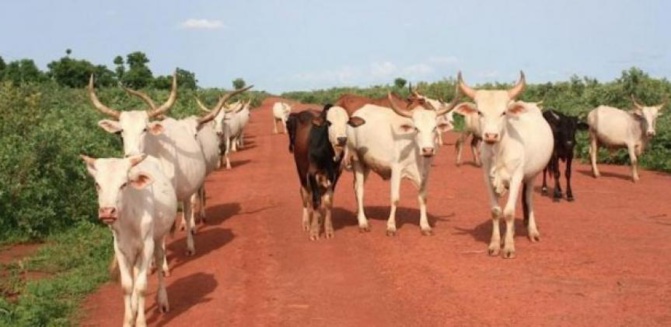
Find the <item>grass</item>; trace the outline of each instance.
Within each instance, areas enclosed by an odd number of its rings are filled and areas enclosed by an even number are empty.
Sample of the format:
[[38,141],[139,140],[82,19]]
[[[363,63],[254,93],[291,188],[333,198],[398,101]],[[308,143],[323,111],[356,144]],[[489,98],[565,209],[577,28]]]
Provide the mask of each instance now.
[[77,310],[87,294],[109,279],[108,266],[112,253],[112,236],[107,228],[88,222],[81,222],[68,231],[48,238],[45,245],[39,249],[36,254],[17,262],[1,267],[3,281],[0,285],[3,294],[0,300],[0,326],[73,326],[79,318]]

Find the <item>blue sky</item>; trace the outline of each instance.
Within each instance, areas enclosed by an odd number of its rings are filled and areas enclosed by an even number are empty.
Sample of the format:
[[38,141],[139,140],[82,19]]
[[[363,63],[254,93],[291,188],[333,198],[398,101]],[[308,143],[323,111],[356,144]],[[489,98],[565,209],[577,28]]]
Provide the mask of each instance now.
[[520,69],[524,70],[530,83],[565,80],[572,75],[595,77],[603,81],[614,79],[631,66],[637,66],[655,77],[671,77],[671,0],[557,0],[553,1],[533,0],[415,0],[411,1],[381,0],[238,0],[234,1],[196,0],[5,0],[0,11],[0,54],[7,62],[23,58],[32,58],[45,71],[47,63],[63,56],[67,47],[73,50],[73,57],[112,67],[114,56],[141,50],[148,55],[153,74],[168,75],[176,66],[194,72],[202,87],[230,87],[233,79],[240,77],[257,89],[277,93],[293,90],[307,90],[340,86],[365,86],[391,83],[397,76],[412,81],[434,81],[454,76],[461,69],[468,83],[515,80]]

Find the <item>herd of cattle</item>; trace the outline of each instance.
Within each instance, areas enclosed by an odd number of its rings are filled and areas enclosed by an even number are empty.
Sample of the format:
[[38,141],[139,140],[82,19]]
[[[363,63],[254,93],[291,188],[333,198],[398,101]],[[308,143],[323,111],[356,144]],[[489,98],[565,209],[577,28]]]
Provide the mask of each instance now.
[[[421,233],[425,235],[433,233],[427,215],[427,185],[436,148],[442,144],[442,133],[453,128],[454,114],[463,115],[465,127],[457,142],[457,165],[461,164],[461,147],[470,135],[475,164],[482,167],[492,218],[492,232],[488,254],[514,258],[514,221],[515,207],[521,188],[524,223],[531,241],[538,241],[540,237],[536,223],[532,198],[534,178],[543,170],[543,193],[547,192],[545,173],[549,171],[555,182],[553,197],[559,201],[563,196],[559,181],[559,160],[566,162],[566,198],[573,201],[570,179],[576,129],[589,129],[593,176],[599,176],[596,160],[597,146],[626,147],[630,154],[633,180],[638,181],[637,159],[655,132],[655,121],[665,103],[655,106],[643,106],[632,97],[634,109],[629,112],[602,105],[589,112],[586,123],[551,109],[542,111],[539,103],[516,100],[526,87],[525,75],[521,73],[519,81],[510,90],[480,90],[469,87],[458,73],[456,97],[449,103],[427,97],[412,89],[407,99],[390,92],[385,98],[372,99],[346,93],[320,110],[292,111],[289,103],[276,102],[272,108],[273,132],[278,133],[278,124],[289,135],[289,151],[293,153],[299,179],[303,206],[302,225],[311,240],[319,239],[323,232],[325,239],[334,237],[331,215],[334,191],[343,170],[353,171],[358,223],[360,231],[370,231],[363,203],[365,182],[371,171],[391,182],[390,212],[387,224],[387,235],[395,235],[397,228],[395,219],[401,180],[407,177],[418,189]],[[122,136],[124,158],[94,158],[82,155],[83,160],[96,185],[99,205],[98,218],[109,226],[114,236],[115,265],[119,270],[125,305],[124,326],[145,325],[144,303],[149,269],[153,264],[161,266],[157,298],[158,309],[165,312],[170,308],[163,277],[170,274],[165,253],[165,237],[175,229],[178,203],[182,204],[187,241],[187,256],[195,253],[194,237],[195,207],[200,207],[199,218],[205,220],[205,199],[204,180],[208,174],[222,166],[231,169],[229,154],[244,144],[243,130],[249,119],[250,102],[225,103],[233,96],[248,90],[252,86],[226,94],[211,109],[196,99],[198,106],[207,113],[178,120],[165,116],[176,100],[177,80],[173,74],[171,91],[167,101],[158,107],[147,94],[129,89],[125,91],[146,103],[151,110],[118,111],[101,104],[95,93],[91,76],[88,93],[93,106],[112,119],[101,120],[98,125],[106,131]],[[503,243],[498,223],[502,217],[507,223]],[[504,207],[500,207],[499,200],[507,191],[508,197]],[[462,94],[474,101],[461,102]]]

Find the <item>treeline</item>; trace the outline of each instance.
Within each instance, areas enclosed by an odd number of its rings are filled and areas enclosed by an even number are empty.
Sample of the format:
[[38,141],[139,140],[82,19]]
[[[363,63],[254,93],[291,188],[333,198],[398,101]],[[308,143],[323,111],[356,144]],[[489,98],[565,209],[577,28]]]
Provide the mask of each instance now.
[[[10,81],[13,85],[30,84],[39,84],[51,82],[64,87],[75,88],[82,88],[87,85],[90,75],[95,74],[97,87],[108,87],[122,85],[135,89],[151,88],[165,90],[170,88],[171,75],[159,75],[155,76],[149,67],[149,58],[142,52],[138,51],[130,53],[126,57],[116,56],[113,61],[114,67],[113,71],[104,65],[96,65],[87,60],[73,58],[71,49],[66,49],[66,56],[48,63],[46,71],[41,71],[32,59],[21,59],[6,63],[4,59],[0,56],[0,81]],[[180,89],[198,89],[198,82],[194,73],[181,68],[177,68]]]

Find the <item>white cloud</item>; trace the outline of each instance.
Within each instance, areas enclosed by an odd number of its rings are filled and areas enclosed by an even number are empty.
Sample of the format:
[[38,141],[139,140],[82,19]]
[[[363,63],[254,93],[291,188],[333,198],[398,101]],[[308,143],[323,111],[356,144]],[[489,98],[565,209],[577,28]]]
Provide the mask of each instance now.
[[415,78],[430,74],[434,71],[432,67],[427,64],[421,63],[419,64],[411,65],[404,68],[403,70],[404,74],[410,75],[410,77],[415,77]]
[[224,27],[224,25],[221,21],[217,20],[199,19],[195,19],[191,18],[184,21],[180,23],[180,27],[187,29],[219,29]]
[[435,56],[430,58],[427,60],[431,63],[443,65],[453,65],[458,63],[459,61],[457,57],[451,56]]

